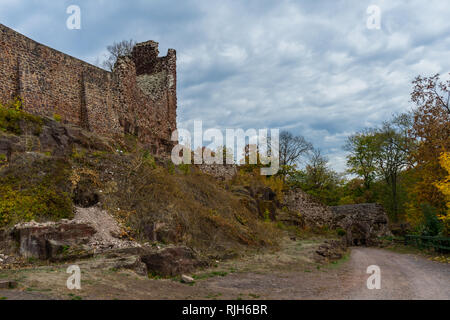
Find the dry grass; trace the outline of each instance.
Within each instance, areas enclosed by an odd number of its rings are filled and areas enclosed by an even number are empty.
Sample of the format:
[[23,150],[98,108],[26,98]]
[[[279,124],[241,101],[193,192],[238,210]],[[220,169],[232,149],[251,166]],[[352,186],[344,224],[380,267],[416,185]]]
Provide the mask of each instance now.
[[213,178],[193,169],[175,168],[171,165],[157,165],[143,153],[138,152],[126,155],[104,154],[100,157],[88,153],[81,159],[77,159],[76,171],[89,169],[98,173],[98,185],[91,185],[100,193],[103,207],[128,226],[132,237],[142,241],[150,241],[157,240],[158,242],[184,244],[191,246],[208,255],[217,256],[238,253],[247,247],[276,246],[282,231],[272,223],[263,221],[243,205],[240,199],[227,190],[225,186]]

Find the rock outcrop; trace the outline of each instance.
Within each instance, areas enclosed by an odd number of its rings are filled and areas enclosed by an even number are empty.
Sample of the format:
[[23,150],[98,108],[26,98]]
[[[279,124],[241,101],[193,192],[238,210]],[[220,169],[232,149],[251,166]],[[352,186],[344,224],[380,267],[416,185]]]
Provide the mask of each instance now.
[[355,205],[350,205],[331,207],[333,214],[333,227],[345,230],[347,245],[352,246],[370,246],[377,245],[379,241],[377,238],[391,235],[388,224],[388,217],[382,206],[378,204],[357,204]]
[[[63,124],[43,116],[41,125],[31,134],[16,135],[4,133],[0,130],[0,154],[6,155],[6,161],[11,161],[15,154],[27,152],[34,152],[47,153],[50,155],[59,157],[66,156],[71,154],[74,146],[78,146],[88,149],[113,152],[115,143],[111,139],[102,137],[90,132],[69,124]],[[30,124],[22,121],[19,125],[21,132],[28,132],[27,128]]]
[[68,250],[72,247],[87,244],[92,236],[96,233],[95,229],[89,225],[70,221],[63,221],[56,223],[50,222],[41,224],[33,222],[20,224],[15,227],[12,232],[13,236],[19,244],[19,249],[20,255],[26,258],[36,258],[42,260],[47,260],[52,259]]
[[97,207],[90,208],[76,208],[75,220],[62,220],[58,222],[52,222],[38,223],[33,221],[25,223],[18,224],[9,230],[0,230],[0,252],[17,254],[25,258],[33,258],[41,260],[67,260],[93,256],[94,253],[101,253],[110,250],[115,250],[125,248],[138,248],[142,245],[130,240],[120,239],[122,231],[117,221],[106,212]]

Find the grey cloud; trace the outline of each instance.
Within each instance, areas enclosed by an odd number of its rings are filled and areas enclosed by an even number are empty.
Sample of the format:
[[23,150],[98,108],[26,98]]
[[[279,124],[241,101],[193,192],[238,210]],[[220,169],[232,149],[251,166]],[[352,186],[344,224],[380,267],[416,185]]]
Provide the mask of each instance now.
[[[335,1],[255,0],[243,1],[195,0],[179,1],[159,0],[145,1],[93,0],[53,1],[18,1],[0,0],[0,22],[52,47],[93,62],[112,41],[133,38],[140,42],[151,39],[160,42],[160,51],[164,55],[169,47],[177,49],[179,61],[179,127],[191,127],[193,119],[203,120],[205,127],[230,128],[254,128],[277,127],[303,135],[323,150],[336,170],[345,170],[345,153],[342,148],[348,135],[367,126],[379,125],[394,113],[409,110],[411,82],[418,73],[450,72],[450,62],[447,58],[450,46],[450,5],[445,1],[357,1],[345,0]],[[83,29],[79,31],[65,30],[65,8],[70,4],[79,4],[82,9]],[[369,5],[379,3],[382,10],[382,30],[370,30],[366,28],[366,10]]]

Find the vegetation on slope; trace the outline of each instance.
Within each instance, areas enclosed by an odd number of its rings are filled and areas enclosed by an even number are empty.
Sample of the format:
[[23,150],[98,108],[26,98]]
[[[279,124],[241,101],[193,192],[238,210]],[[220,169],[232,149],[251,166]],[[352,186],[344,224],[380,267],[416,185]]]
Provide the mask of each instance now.
[[12,164],[0,170],[0,227],[10,226],[20,222],[35,220],[37,221],[58,220],[65,218],[71,218],[73,215],[73,210],[68,181],[70,167],[65,161],[38,155],[24,154]]

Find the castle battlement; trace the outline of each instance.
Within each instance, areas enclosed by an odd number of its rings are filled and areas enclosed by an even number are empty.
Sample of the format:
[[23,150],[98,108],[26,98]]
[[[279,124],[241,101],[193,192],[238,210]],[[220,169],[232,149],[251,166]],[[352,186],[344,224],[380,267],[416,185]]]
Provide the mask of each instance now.
[[141,142],[148,144],[154,153],[168,153],[172,145],[170,140],[171,134],[176,128],[177,95],[176,88],[177,81],[176,72],[176,50],[169,49],[167,56],[159,57],[158,42],[150,41],[137,44],[129,57],[119,58],[113,72],[109,72],[34,41],[0,23],[0,102],[4,103],[20,95],[24,102],[25,110],[31,113],[47,116],[60,115],[64,122],[71,123],[105,136],[116,137],[128,134],[136,135]]

